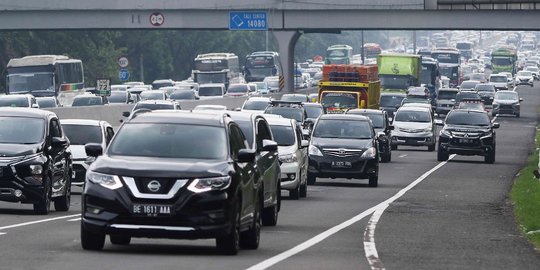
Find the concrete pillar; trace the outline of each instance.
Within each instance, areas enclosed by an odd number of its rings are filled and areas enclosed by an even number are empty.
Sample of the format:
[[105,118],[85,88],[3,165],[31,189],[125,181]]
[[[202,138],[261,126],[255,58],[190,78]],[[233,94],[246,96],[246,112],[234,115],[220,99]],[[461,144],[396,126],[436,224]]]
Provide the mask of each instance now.
[[284,82],[285,82],[284,87],[281,91],[284,92],[294,92],[294,49],[297,42],[302,33],[297,31],[280,31],[274,30],[273,33],[277,41],[278,45],[278,50],[280,57],[282,67]]

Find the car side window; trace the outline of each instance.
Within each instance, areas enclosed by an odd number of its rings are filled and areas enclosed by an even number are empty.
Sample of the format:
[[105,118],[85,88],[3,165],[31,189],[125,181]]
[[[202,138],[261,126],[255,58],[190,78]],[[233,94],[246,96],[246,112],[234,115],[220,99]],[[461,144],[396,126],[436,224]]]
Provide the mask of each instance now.
[[262,148],[263,144],[263,140],[272,140],[272,136],[269,128],[265,121],[261,120],[258,120],[257,125],[257,130],[258,134],[257,139],[257,147],[258,149]]
[[111,140],[114,135],[114,131],[112,127],[107,127],[106,132],[106,142],[107,146],[109,144]]
[[245,138],[242,132],[238,127],[234,125],[230,125],[229,134],[231,157],[235,160],[240,149],[242,149],[246,148]]
[[52,119],[50,123],[50,136],[53,137],[62,137],[62,134],[60,126],[57,119]]

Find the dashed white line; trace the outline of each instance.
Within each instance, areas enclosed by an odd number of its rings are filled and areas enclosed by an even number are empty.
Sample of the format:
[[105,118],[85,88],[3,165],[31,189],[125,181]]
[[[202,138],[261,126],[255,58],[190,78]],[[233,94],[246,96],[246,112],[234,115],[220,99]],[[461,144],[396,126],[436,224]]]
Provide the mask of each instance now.
[[[313,246],[331,236],[357,222],[379,209],[382,209],[388,207],[388,205],[402,196],[432,173],[447,163],[447,161],[440,163],[436,166],[421,176],[413,182],[390,198],[379,204],[366,210],[363,212],[329,229],[298,245],[275,256],[267,259],[257,264],[246,269],[248,270],[257,270],[266,269],[299,253]],[[377,253],[373,240],[373,246],[367,247],[372,250],[369,255],[370,257],[374,255],[378,259]],[[456,156],[454,155],[450,155],[449,160]],[[368,257],[367,252],[365,257]]]
[[[364,251],[367,259],[370,265],[372,270],[383,270],[385,269],[382,262],[379,258],[375,243],[375,230],[378,222],[380,218],[389,205],[404,195],[408,191],[420,183],[426,178],[434,172],[446,164],[448,161],[445,161],[440,163],[425,173],[399,192],[392,197],[383,202],[378,205],[376,210],[369,220],[368,225],[364,233]],[[448,160],[452,159],[457,155],[453,154],[449,158]]]
[[406,154],[403,154],[398,156],[399,158],[403,158],[409,155]]
[[7,234],[6,233],[0,232],[0,236],[3,235]]
[[0,227],[0,231],[8,229],[20,227],[37,224],[46,222],[64,219],[78,217],[80,217],[81,214],[75,214],[73,215],[63,216],[45,219],[27,222]]

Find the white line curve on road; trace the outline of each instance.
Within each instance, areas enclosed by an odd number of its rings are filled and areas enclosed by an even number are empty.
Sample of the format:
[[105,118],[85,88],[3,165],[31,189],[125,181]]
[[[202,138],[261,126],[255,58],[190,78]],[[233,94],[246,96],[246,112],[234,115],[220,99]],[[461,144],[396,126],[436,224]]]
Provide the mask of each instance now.
[[[376,210],[371,217],[365,230],[364,235],[364,250],[366,258],[370,265],[372,270],[385,270],[383,264],[378,255],[375,242],[375,233],[376,227],[382,215],[389,205],[404,195],[405,193],[413,188],[434,172],[446,164],[449,161],[445,161],[440,163],[425,173],[395,195],[378,205]],[[450,160],[457,155],[453,154],[447,159]]]
[[0,227],[0,231],[8,229],[20,227],[37,224],[46,222],[64,219],[78,217],[82,214],[75,214],[73,215],[63,216],[45,219],[27,222]]
[[[357,222],[379,209],[388,207],[390,203],[398,199],[432,173],[447,163],[447,161],[440,163],[417,179],[413,182],[390,198],[382,202],[375,206],[370,208],[355,216],[323,232],[292,248],[274,256],[248,268],[245,270],[259,270],[266,269],[299,253],[313,246],[331,236]],[[456,155],[451,155],[449,159],[451,159]]]

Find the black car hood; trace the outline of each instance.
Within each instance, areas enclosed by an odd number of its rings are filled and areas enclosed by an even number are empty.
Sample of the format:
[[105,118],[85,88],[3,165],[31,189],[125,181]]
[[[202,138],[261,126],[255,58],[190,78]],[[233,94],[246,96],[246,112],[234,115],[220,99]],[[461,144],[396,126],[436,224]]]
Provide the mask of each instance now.
[[316,146],[320,148],[337,148],[360,149],[366,149],[373,146],[372,143],[372,139],[351,139],[329,138],[321,138],[311,137],[311,144]]
[[91,165],[90,170],[97,172],[114,175],[137,177],[189,178],[210,177],[228,175],[231,163],[225,160],[221,161],[217,160],[207,161],[209,160],[183,159],[157,158],[145,157],[125,157],[107,156],[105,155],[100,157]]
[[467,133],[468,132],[475,133],[486,132],[490,130],[491,128],[487,126],[483,126],[463,125],[446,125],[444,128],[445,130],[453,132],[463,132]]
[[8,157],[23,156],[35,154],[41,151],[41,144],[8,144],[0,143],[0,157]]

